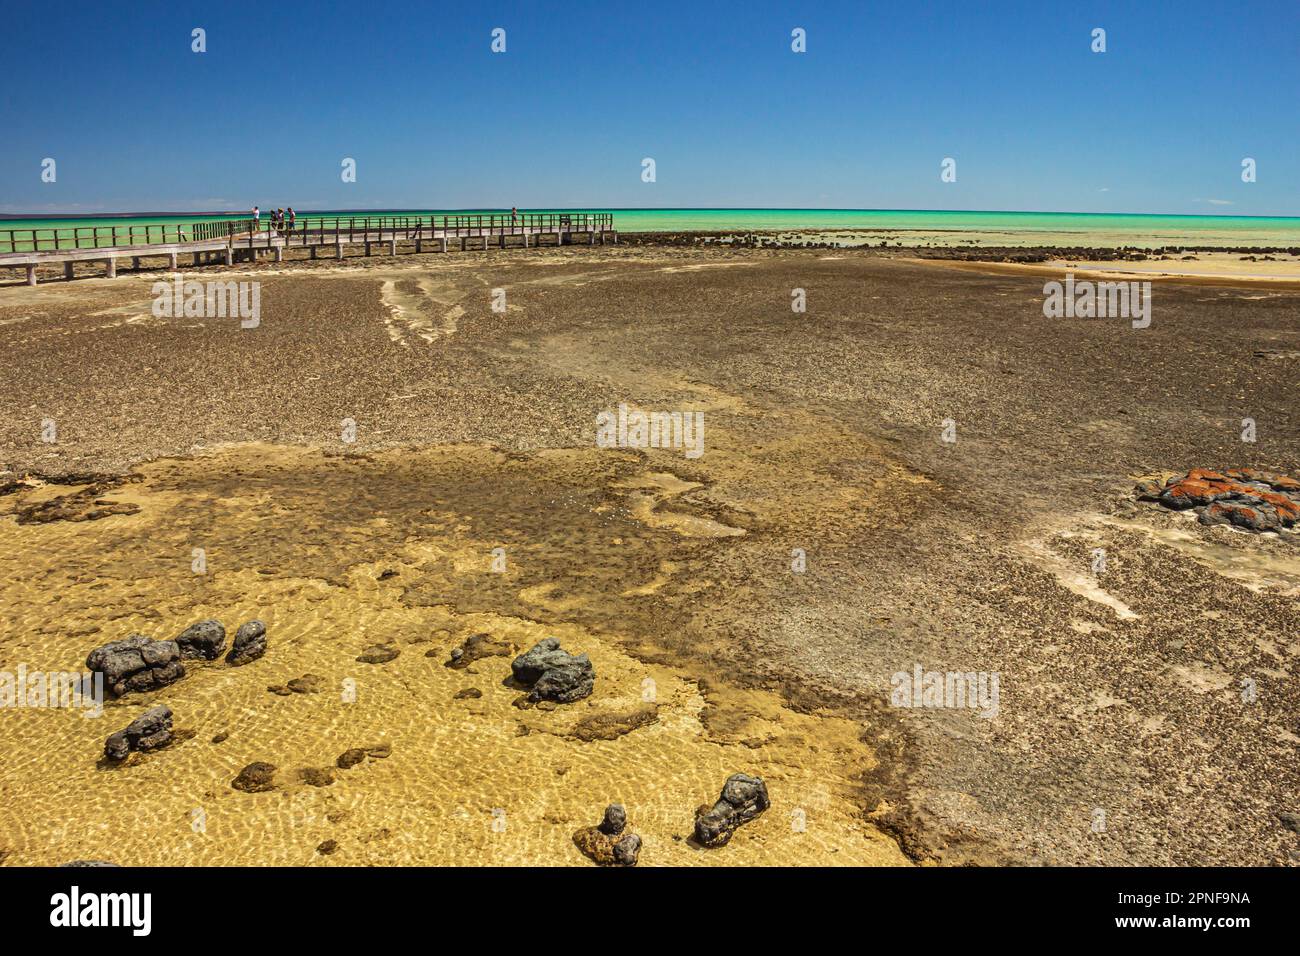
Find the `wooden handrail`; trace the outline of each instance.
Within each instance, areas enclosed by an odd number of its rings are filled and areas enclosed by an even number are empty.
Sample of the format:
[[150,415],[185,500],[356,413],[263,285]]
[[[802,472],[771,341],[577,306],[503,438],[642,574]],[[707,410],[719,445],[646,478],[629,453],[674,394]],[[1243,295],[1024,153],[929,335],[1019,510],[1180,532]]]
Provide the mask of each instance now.
[[491,235],[508,234],[529,229],[547,231],[574,229],[580,232],[613,229],[612,213],[563,213],[475,214],[414,216],[316,217],[299,217],[293,226],[273,227],[269,218],[206,220],[185,224],[152,224],[121,226],[57,227],[0,230],[0,253],[146,245],[243,238],[246,234],[251,247],[255,234],[264,233],[269,242],[272,231],[288,236],[301,231],[305,240],[307,233],[333,233],[336,239],[346,230],[349,243],[353,241],[359,227],[365,238],[373,229],[379,232],[429,228],[459,235],[462,230]]

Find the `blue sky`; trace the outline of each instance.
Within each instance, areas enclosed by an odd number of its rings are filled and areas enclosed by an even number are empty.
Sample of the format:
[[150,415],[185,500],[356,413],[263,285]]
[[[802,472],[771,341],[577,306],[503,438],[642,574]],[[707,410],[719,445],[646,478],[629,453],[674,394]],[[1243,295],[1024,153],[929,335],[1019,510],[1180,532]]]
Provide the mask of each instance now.
[[[607,2],[449,3],[434,2],[84,3],[11,4],[0,39],[0,212],[184,211],[288,205],[300,208],[620,207],[732,206],[981,209],[1300,215],[1300,2],[934,2]],[[1258,182],[1241,182],[1242,158],[1258,161]],[[791,52],[791,29],[807,30],[807,53]],[[957,159],[957,182],[939,181],[944,157]],[[190,52],[194,27],[207,30],[207,53]],[[1106,29],[1107,53],[1090,52],[1094,27]],[[39,178],[44,157],[57,159],[57,183]],[[506,29],[506,53],[491,53],[491,30]],[[657,182],[641,182],[642,158],[655,158]],[[357,182],[340,181],[345,156],[357,160]]]

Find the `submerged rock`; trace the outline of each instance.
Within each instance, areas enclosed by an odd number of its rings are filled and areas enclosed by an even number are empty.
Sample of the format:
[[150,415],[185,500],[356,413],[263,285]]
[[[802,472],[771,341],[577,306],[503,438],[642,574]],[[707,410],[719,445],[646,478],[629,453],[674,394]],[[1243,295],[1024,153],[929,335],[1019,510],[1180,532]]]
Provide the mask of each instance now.
[[569,703],[588,696],[593,692],[595,673],[587,654],[572,655],[562,649],[557,638],[545,638],[525,653],[515,658],[511,665],[514,678],[520,683],[532,686],[528,697],[530,701],[552,701],[558,703]]
[[612,740],[655,722],[657,718],[658,710],[654,704],[643,704],[633,710],[621,713],[602,712],[582,718],[575,724],[569,736],[584,742],[590,742],[594,740]]
[[79,522],[97,520],[118,515],[132,515],[139,512],[139,506],[133,503],[116,501],[100,497],[113,487],[110,483],[99,482],[79,491],[31,504],[21,504],[13,510],[17,524],[22,525],[47,523],[61,521]]
[[323,767],[321,768],[303,768],[298,771],[300,781],[315,787],[324,787],[332,785],[335,781],[335,767]]
[[112,695],[121,696],[127,693],[155,690],[173,683],[185,675],[185,669],[180,660],[180,649],[175,641],[155,641],[141,635],[131,635],[127,639],[106,644],[92,651],[86,659],[86,666],[90,671],[103,674],[105,686]]
[[384,759],[391,755],[391,745],[382,743],[370,745],[365,747],[351,748],[340,754],[336,760],[336,766],[340,769],[347,770],[365,761],[367,757],[371,759]]
[[233,788],[245,792],[263,792],[274,789],[273,779],[277,769],[275,765],[263,762],[253,762],[243,768],[231,784]]
[[108,736],[105,746],[105,756],[112,761],[123,761],[132,751],[147,752],[164,746],[172,741],[172,710],[164,704],[149,710],[133,721],[125,729]]
[[267,690],[279,696],[288,696],[292,694],[298,694],[319,693],[324,683],[324,678],[318,675],[306,674],[300,677],[292,679],[285,685],[269,685]]
[[368,647],[356,658],[357,662],[373,664],[381,664],[389,662],[397,658],[400,654],[400,649],[394,646],[388,645],[376,644]]
[[255,660],[263,656],[267,648],[266,625],[259,620],[252,620],[240,626],[235,635],[231,649],[226,658],[228,664],[239,666]]
[[574,842],[581,852],[599,865],[610,866],[636,866],[641,846],[641,837],[627,830],[627,819],[624,807],[619,804],[611,804],[606,809],[602,822],[596,826],[583,828],[573,835]]
[[738,773],[729,777],[724,785],[720,798],[712,807],[702,806],[696,810],[695,835],[698,842],[708,847],[719,847],[725,845],[738,827],[754,819],[771,806],[764,781],[760,778]]
[[351,748],[340,754],[336,760],[337,767],[345,770],[363,762],[367,755],[365,750],[360,748]]
[[226,644],[226,631],[221,622],[214,619],[208,619],[188,626],[176,639],[182,659],[193,659],[214,660],[221,656]]
[[[450,654],[450,660],[446,663],[447,667],[458,669],[466,668],[475,661],[483,658],[497,656],[508,656],[515,652],[515,646],[507,642],[495,640],[489,633],[478,633],[466,639],[461,646],[453,649]],[[437,652],[431,651],[425,656],[434,656]]]

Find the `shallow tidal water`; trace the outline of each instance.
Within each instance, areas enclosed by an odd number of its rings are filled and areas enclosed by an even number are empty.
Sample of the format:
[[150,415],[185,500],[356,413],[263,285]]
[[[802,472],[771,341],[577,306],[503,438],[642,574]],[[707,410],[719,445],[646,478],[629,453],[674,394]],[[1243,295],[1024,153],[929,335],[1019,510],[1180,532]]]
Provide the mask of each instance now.
[[[520,455],[474,445],[350,455],[274,445],[239,445],[200,458],[153,461],[95,498],[139,510],[92,519],[31,520],[31,505],[77,493],[83,486],[43,485],[0,498],[0,605],[7,609],[0,669],[79,670],[92,647],[136,633],[167,640],[203,617],[221,619],[229,634],[252,617],[267,623],[267,656],[243,667],[193,661],[184,679],[155,693],[109,702],[98,719],[71,710],[13,708],[0,713],[0,855],[12,866],[96,859],[139,865],[284,864],[587,864],[571,841],[574,830],[597,823],[606,804],[621,801],[643,843],[641,865],[906,864],[895,843],[862,816],[856,779],[875,762],[855,722],[822,712],[795,713],[770,692],[729,689],[633,649],[652,648],[692,595],[711,586],[688,573],[694,549],[722,547],[744,532],[718,519],[675,513],[673,497],[694,487],[633,455],[585,449]],[[524,692],[507,684],[510,656],[482,657],[464,670],[445,667],[451,650],[476,633],[526,649],[542,637],[557,636],[568,651],[590,653],[598,678],[591,698],[552,709],[518,706]],[[690,840],[695,807],[715,800],[726,776],[739,770],[765,777],[774,806],[721,849],[705,851]],[[172,707],[178,742],[110,768],[100,760],[104,738],[158,702]],[[276,765],[275,790],[245,794],[230,787],[241,768],[256,760]],[[350,748],[390,750],[351,768],[319,774]],[[267,690],[308,674],[319,678],[317,692],[279,694]],[[361,663],[356,657],[376,643],[400,652],[386,664]]]

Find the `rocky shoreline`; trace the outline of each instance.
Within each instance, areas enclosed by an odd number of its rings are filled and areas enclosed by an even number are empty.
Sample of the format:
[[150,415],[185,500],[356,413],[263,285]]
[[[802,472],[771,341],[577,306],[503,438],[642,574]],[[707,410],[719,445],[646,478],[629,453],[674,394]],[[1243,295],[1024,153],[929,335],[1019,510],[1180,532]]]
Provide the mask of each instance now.
[[698,231],[619,233],[619,244],[644,247],[797,250],[838,250],[870,255],[979,262],[1034,263],[1062,260],[1113,262],[1160,260],[1172,260],[1188,256],[1215,253],[1254,257],[1254,261],[1281,261],[1280,256],[1300,257],[1300,247],[1172,245],[1154,246],[1080,246],[1058,245],[1029,246],[910,244],[905,237],[869,244],[844,240],[845,230],[805,230],[793,235],[787,231]]

